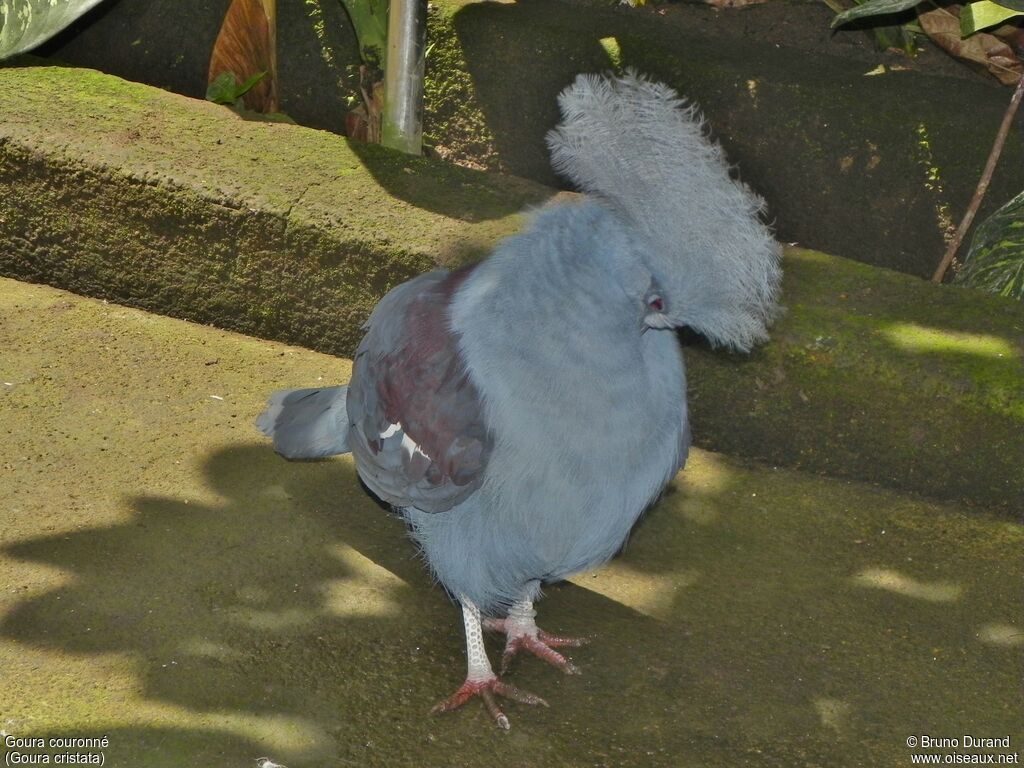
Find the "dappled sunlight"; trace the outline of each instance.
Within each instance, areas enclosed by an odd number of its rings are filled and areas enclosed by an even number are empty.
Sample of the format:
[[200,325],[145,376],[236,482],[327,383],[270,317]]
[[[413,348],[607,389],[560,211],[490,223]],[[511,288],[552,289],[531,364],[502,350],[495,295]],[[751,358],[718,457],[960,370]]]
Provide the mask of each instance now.
[[725,459],[719,454],[691,447],[685,468],[676,480],[685,491],[688,496],[705,497],[713,496],[723,491],[730,483],[732,470]]
[[1005,340],[995,336],[931,328],[913,323],[895,323],[880,331],[891,343],[906,351],[920,353],[956,353],[998,359],[1015,359],[1018,355],[1012,346]]
[[[198,716],[187,708],[153,702],[139,702],[129,717],[121,721],[105,723],[99,730],[108,731],[129,726],[141,729],[173,726],[216,731],[250,743],[274,754],[287,754],[293,759],[313,760],[326,758],[334,752],[334,742],[327,730],[308,718],[271,713],[255,714],[240,713],[236,711],[212,711]],[[71,722],[65,724],[71,733],[78,727],[82,733],[97,730],[96,722],[83,723],[80,727]],[[237,761],[225,764],[255,764],[254,755],[237,754]]]
[[681,598],[680,593],[698,582],[701,573],[695,569],[682,569],[668,573],[653,574],[637,570],[620,561],[614,561],[595,572],[579,574],[571,578],[570,582],[656,620],[663,621],[671,619],[674,605]]
[[247,627],[263,631],[274,632],[305,626],[315,623],[319,619],[319,614],[316,610],[297,608],[286,608],[278,610],[263,610],[242,606],[233,606],[226,609],[224,613],[230,620]]
[[[675,478],[678,493],[669,494],[659,502],[658,508],[668,508],[688,521],[703,526],[713,525],[722,517],[722,498],[736,483],[736,467],[720,454],[697,448],[691,447],[686,466]],[[750,498],[758,496],[755,491]]]
[[1000,623],[996,622],[982,625],[976,633],[977,638],[983,643],[1007,648],[1024,646],[1024,629],[1007,623]]
[[756,106],[758,83],[757,79],[748,79],[746,82],[746,89],[753,102],[754,100]]
[[849,720],[852,710],[851,704],[841,700],[832,698],[820,697],[814,699],[813,706],[820,719],[822,726],[838,733],[845,733],[849,728]]
[[719,517],[719,512],[709,501],[698,498],[689,497],[680,501],[676,506],[679,513],[686,519],[691,522],[701,525],[709,525],[715,522]]
[[180,648],[183,654],[225,662],[236,660],[240,658],[242,654],[237,650],[225,644],[215,642],[199,637],[192,637],[182,642]]
[[342,617],[397,617],[401,615],[401,605],[396,593],[409,590],[409,585],[399,577],[347,545],[340,543],[328,545],[327,551],[343,564],[350,575],[345,578],[330,580],[323,585],[324,599],[324,610],[331,615]]
[[[288,715],[262,714],[258,715],[242,714],[232,711],[207,713],[201,720],[204,724],[260,744],[281,754],[300,756],[309,759],[318,756],[324,758],[334,753],[334,742],[327,730],[307,718]],[[189,717],[188,712],[183,712],[186,722]]]
[[890,569],[874,568],[866,568],[853,577],[854,583],[860,586],[881,589],[903,596],[930,602],[943,603],[954,602],[960,599],[964,590],[958,585],[943,581],[923,582]]
[[934,153],[928,127],[922,122],[916,126],[916,163],[924,173],[923,187],[932,194],[934,211],[938,228],[947,237],[951,237],[956,228],[951,215],[950,206],[944,186],[943,176]]
[[[333,753],[333,741],[325,728],[312,717],[272,712],[248,712],[227,708],[200,712],[189,706],[148,698],[139,687],[145,679],[143,665],[134,653],[75,656],[0,639],[0,654],[17,662],[3,666],[5,673],[0,676],[0,699],[3,703],[0,729],[18,738],[62,734],[78,738],[108,735],[110,747],[105,751],[110,765],[125,765],[118,757],[139,742],[154,742],[144,766],[182,766],[181,741],[194,748],[197,742],[214,741],[231,756],[222,765],[245,765],[261,751],[288,755],[289,759],[322,760]],[[225,646],[194,638],[181,644],[184,655],[168,655],[166,675],[181,673],[189,664],[188,655],[212,657],[220,663],[235,663],[240,656]],[[21,679],[31,673],[33,684],[30,697],[24,696]]]
[[598,39],[598,42],[608,55],[608,64],[611,70],[617,72],[622,70],[623,66],[622,52],[618,40],[613,36]]
[[333,45],[327,33],[323,10],[320,0],[303,0],[306,7],[307,18],[314,33],[319,47],[319,53],[325,67],[341,82],[344,73]]
[[[45,588],[22,592],[5,607],[0,625],[6,648],[0,648],[0,661],[24,659],[34,693],[60,702],[72,696],[59,719],[39,718],[38,707],[24,703],[37,720],[17,731],[38,733],[57,724],[62,729],[88,713],[123,735],[118,750],[159,738],[157,734],[192,745],[204,742],[252,744],[226,765],[272,753],[285,765],[338,755],[338,726],[365,739],[382,678],[362,674],[361,669],[382,668],[402,679],[405,668],[397,659],[428,637],[437,618],[429,576],[415,557],[402,524],[381,510],[360,490],[351,462],[286,463],[264,445],[235,445],[217,448],[189,465],[183,497],[147,495],[121,497],[125,513],[114,523],[5,543],[2,554],[36,582],[41,575],[56,569]],[[425,711],[445,665],[430,663],[406,682],[403,720]],[[24,674],[0,685],[0,698],[13,699],[24,687]],[[435,651],[459,651],[457,632]],[[54,676],[50,686],[36,670],[41,665]],[[423,577],[414,589],[404,578],[414,573]]]

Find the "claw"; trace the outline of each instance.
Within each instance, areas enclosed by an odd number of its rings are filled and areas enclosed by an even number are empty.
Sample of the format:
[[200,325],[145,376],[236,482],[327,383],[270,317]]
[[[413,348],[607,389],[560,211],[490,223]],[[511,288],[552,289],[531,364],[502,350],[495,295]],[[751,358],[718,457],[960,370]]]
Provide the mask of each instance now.
[[489,618],[484,620],[483,626],[490,631],[501,632],[507,635],[507,640],[501,663],[501,674],[506,674],[513,658],[522,651],[526,651],[568,674],[582,674],[581,670],[562,654],[553,649],[563,647],[579,647],[589,642],[589,638],[581,637],[569,637],[553,635],[537,628],[532,622],[525,624],[507,619],[497,619]]
[[547,702],[540,697],[503,682],[497,676],[481,680],[466,680],[454,694],[433,707],[432,712],[439,713],[452,711],[460,707],[474,696],[479,696],[488,712],[497,725],[504,730],[510,730],[510,724],[508,718],[501,710],[495,698],[495,694],[524,704],[548,706]]
[[509,637],[501,661],[501,674],[505,675],[513,658],[520,652],[524,650],[543,660],[567,674],[579,675],[582,671],[564,656],[553,648],[551,644],[538,637],[534,637],[527,635],[516,637]]
[[553,635],[542,630],[538,630],[537,639],[550,647],[580,647],[590,642],[590,637],[570,637]]

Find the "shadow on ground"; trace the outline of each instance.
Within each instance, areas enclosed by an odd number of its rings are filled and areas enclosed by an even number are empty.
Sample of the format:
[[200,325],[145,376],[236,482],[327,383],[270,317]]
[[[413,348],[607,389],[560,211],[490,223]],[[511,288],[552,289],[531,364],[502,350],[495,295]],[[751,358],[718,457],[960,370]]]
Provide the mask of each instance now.
[[127,523],[29,539],[6,546],[3,554],[60,568],[71,576],[65,585],[20,603],[5,616],[0,634],[16,643],[82,656],[129,655],[135,662],[142,697],[211,718],[209,730],[119,726],[130,713],[107,711],[110,765],[248,764],[275,744],[274,759],[289,765],[671,765],[881,765],[906,760],[905,736],[916,733],[1023,736],[1012,668],[1022,643],[1012,582],[1020,579],[1020,527],[930,506],[881,491],[762,469],[745,469],[702,451],[637,531],[625,555],[605,570],[553,589],[541,607],[541,625],[560,632],[595,635],[595,643],[576,652],[584,677],[563,677],[528,659],[510,673],[515,682],[548,698],[551,710],[510,705],[513,733],[497,733],[476,704],[446,718],[428,716],[429,707],[461,681],[463,662],[458,614],[426,576],[401,523],[360,492],[348,460],[286,464],[262,444],[236,444],[203,459],[204,475],[222,503],[205,505],[174,497],[133,498],[134,517]]

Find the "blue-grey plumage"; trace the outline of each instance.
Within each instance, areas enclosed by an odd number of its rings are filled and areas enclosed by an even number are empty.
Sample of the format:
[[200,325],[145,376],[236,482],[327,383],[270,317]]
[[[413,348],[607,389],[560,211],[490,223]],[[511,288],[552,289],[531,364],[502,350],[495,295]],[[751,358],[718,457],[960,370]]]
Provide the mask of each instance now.
[[468,596],[485,614],[502,611],[520,598],[529,583],[560,580],[606,561],[621,548],[632,525],[678,469],[685,454],[686,412],[683,364],[675,334],[662,330],[644,331],[644,319],[650,312],[643,300],[653,278],[643,264],[639,244],[613,212],[596,203],[557,206],[539,213],[527,231],[506,241],[467,278],[452,300],[451,321],[467,371],[484,397],[482,412],[495,442],[477,491],[442,516],[409,507],[405,513],[433,571],[452,594]]
[[577,669],[553,649],[575,642],[539,631],[532,607],[541,585],[602,564],[621,549],[632,527],[686,461],[690,441],[683,360],[674,329],[687,324],[716,342],[744,350],[763,338],[777,311],[780,248],[759,219],[762,202],[730,176],[719,149],[707,139],[700,117],[669,88],[630,74],[618,79],[583,75],[559,97],[564,121],[548,138],[554,165],[589,193],[583,202],[553,205],[536,212],[525,231],[503,242],[486,261],[454,272],[440,270],[413,279],[385,295],[367,322],[348,388],[278,392],[257,424],[289,459],[351,450],[366,486],[403,513],[434,575],[463,605],[469,667],[465,685],[438,707],[446,711],[479,694],[500,726],[509,724],[492,699],[495,693],[530,703],[542,700],[508,686],[494,675],[481,640],[481,623],[508,634],[504,661],[523,648],[570,673]]
[[313,388],[279,391],[272,394],[266,409],[257,420],[256,425],[265,435],[273,437],[275,450],[285,458],[294,459],[315,459],[349,452],[346,404],[348,386],[335,386],[326,388]]

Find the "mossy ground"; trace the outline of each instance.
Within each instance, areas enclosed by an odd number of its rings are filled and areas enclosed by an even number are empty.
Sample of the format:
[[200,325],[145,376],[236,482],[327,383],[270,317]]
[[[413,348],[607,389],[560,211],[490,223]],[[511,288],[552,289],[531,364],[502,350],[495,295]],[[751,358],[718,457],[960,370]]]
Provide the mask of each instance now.
[[442,719],[426,713],[459,683],[464,670],[459,615],[423,571],[401,523],[380,509],[358,485],[349,459],[293,464],[279,459],[251,426],[269,390],[346,380],[348,361],[41,288],[0,279],[0,396],[5,448],[0,465],[0,723],[14,737],[108,735],[108,766],[252,765],[262,755],[293,768],[332,766],[892,766],[909,764],[908,735],[1011,737],[1016,752],[1024,741],[1018,674],[1024,632],[1020,610],[1022,526],[997,515],[861,484],[741,462],[700,450],[611,566],[551,589],[539,608],[542,627],[595,638],[573,654],[585,675],[567,678],[528,658],[515,665],[509,680],[548,698],[551,709],[509,706],[513,732],[499,733],[476,703]]

